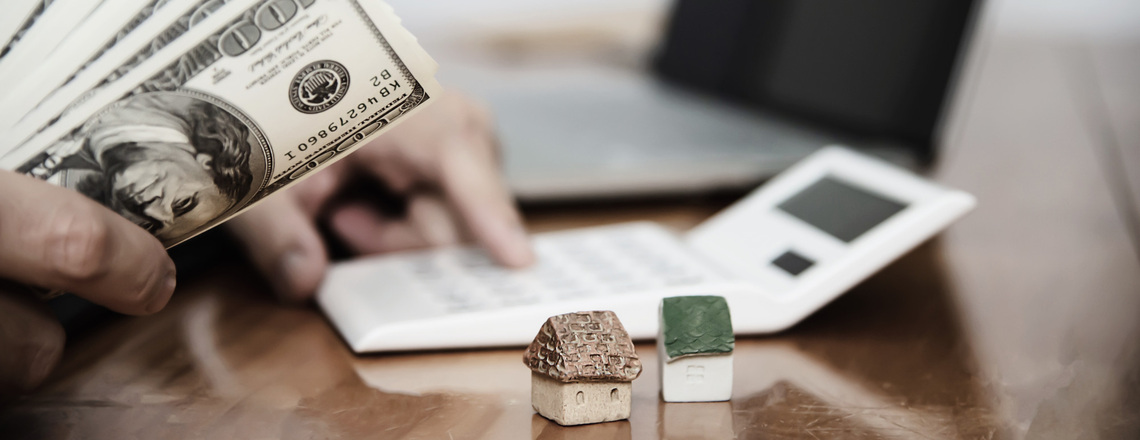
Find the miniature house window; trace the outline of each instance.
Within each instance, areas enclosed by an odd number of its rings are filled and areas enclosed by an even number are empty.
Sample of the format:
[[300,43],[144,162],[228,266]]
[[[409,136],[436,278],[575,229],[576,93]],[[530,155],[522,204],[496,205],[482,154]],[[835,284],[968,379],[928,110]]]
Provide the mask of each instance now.
[[583,391],[578,391],[576,394],[576,400],[579,405],[583,405],[585,403],[585,399]]
[[619,395],[618,390],[617,388],[613,388],[610,393],[611,401],[615,401],[615,402],[619,400]]
[[691,365],[687,367],[686,374],[686,379],[687,383],[698,384],[703,382],[704,370],[704,366],[695,365]]

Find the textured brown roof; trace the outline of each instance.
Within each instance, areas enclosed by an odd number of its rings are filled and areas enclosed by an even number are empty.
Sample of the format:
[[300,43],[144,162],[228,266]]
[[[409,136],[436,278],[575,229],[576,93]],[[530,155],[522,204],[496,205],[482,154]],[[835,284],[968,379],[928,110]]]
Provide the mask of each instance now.
[[550,317],[542,327],[524,355],[523,361],[532,371],[543,374],[562,382],[601,381],[631,381],[638,377],[642,367],[629,336],[615,314],[609,310],[571,313]]

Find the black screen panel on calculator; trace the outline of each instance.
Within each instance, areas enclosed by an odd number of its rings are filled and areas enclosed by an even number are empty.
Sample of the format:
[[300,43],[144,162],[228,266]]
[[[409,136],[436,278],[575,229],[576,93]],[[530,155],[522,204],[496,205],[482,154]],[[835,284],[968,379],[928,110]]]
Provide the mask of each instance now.
[[856,187],[829,176],[826,176],[778,205],[779,209],[845,242],[849,243],[905,208],[905,204]]

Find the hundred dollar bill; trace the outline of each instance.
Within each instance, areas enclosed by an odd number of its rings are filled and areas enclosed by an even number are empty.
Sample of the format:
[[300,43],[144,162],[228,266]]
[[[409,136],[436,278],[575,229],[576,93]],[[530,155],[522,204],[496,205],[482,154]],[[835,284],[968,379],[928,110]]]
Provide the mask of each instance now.
[[159,0],[141,11],[98,52],[84,56],[56,54],[33,72],[27,82],[13,88],[7,96],[0,99],[0,149],[18,144],[45,127],[68,108],[94,94],[100,86],[112,82],[146,60],[225,4],[227,0]]
[[29,29],[34,21],[44,10],[51,0],[10,0],[4,3],[4,14],[0,15],[0,59],[6,54],[14,42],[19,39],[21,33]]
[[10,41],[5,54],[0,59],[0,84],[15,84],[19,79],[21,73],[26,73],[29,66],[38,66],[65,39],[76,26],[90,15],[104,0],[54,0],[36,17],[32,18],[31,24],[17,39]]
[[243,211],[266,196],[297,182],[313,171],[339,159],[425,105],[441,92],[433,77],[437,66],[380,0],[233,0],[179,38],[25,143],[0,155],[0,168],[18,171],[80,192],[100,202],[154,234],[167,246],[175,245]]
[[8,77],[0,76],[0,84],[6,84],[5,89],[0,89],[0,98],[5,98],[17,91],[43,87],[49,82],[55,81],[54,87],[60,83],[54,77],[69,75],[79,67],[79,63],[108,43],[117,34],[117,30],[129,25],[144,9],[152,10],[159,0],[105,0],[72,30],[57,28],[56,33],[66,35],[56,47],[44,56],[37,64],[25,65],[21,70],[8,70]]
[[53,139],[72,127],[67,123],[55,124],[59,120],[76,122],[88,117],[91,112],[118,99],[118,95],[125,94],[157,72],[167,68],[171,61],[194,51],[210,36],[221,31],[233,21],[251,9],[259,7],[262,0],[221,0],[211,3],[217,7],[196,10],[168,24],[168,28],[150,44],[143,43],[137,50],[128,50],[128,44],[124,44],[102,57],[92,66],[64,87],[52,93],[51,98],[42,103],[9,131],[0,130],[0,163],[15,147],[33,143],[30,139]]
[[49,79],[58,80],[70,66],[42,65],[33,76],[41,76],[45,78],[40,85],[29,87],[20,87],[5,99],[0,100],[0,151],[21,143],[48,125],[66,111],[89,98],[104,86],[123,76],[139,64],[148,60],[161,49],[215,12],[229,0],[170,0],[155,4],[160,8],[138,25],[136,29],[121,29],[113,44],[109,44],[101,53],[92,55],[78,71],[71,74],[60,87],[55,88]]

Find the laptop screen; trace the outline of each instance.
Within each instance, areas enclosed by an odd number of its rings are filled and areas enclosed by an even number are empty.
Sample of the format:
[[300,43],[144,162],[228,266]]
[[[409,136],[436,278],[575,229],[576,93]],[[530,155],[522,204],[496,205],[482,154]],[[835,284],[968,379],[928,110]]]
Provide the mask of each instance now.
[[677,0],[663,45],[656,60],[656,72],[671,81],[764,108],[849,135],[902,144],[914,149],[919,158],[931,158],[934,134],[947,94],[976,0]]

